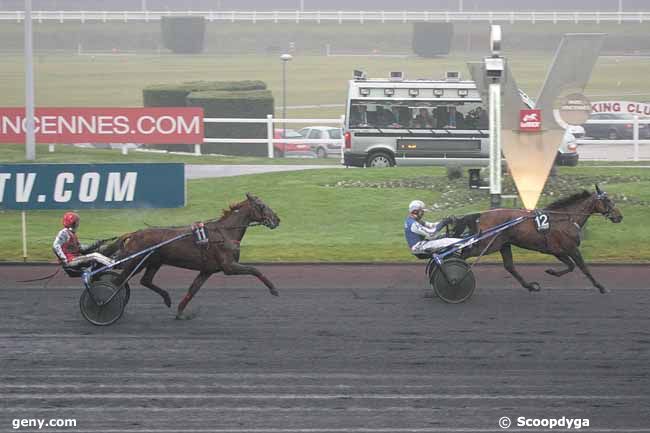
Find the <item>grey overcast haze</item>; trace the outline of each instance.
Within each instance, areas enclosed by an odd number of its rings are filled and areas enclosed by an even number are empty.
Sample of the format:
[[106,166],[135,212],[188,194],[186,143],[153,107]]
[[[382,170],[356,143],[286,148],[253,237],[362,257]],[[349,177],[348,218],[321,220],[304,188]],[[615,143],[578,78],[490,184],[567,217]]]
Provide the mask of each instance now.
[[[33,0],[33,10],[139,10],[144,6],[150,10],[296,10],[301,8],[309,10],[440,10],[457,11],[461,8],[467,11],[500,11],[504,10],[519,11],[546,11],[550,10],[565,11],[615,11],[621,8],[624,12],[645,11],[650,10],[650,1],[646,0],[488,0],[402,0],[398,2],[391,0],[358,0],[354,1],[344,0],[83,0]],[[0,10],[21,10],[24,6],[23,0],[0,0]]]

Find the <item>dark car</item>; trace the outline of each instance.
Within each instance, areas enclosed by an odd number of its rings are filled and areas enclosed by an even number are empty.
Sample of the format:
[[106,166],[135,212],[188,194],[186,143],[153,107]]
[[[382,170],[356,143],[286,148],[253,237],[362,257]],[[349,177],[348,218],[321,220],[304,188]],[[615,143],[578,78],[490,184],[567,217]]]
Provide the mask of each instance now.
[[[590,138],[616,140],[623,139],[633,139],[633,115],[626,113],[593,113],[584,125],[585,135]],[[639,139],[650,138],[650,130],[647,123],[639,123]],[[626,120],[630,123],[606,123],[610,120]]]

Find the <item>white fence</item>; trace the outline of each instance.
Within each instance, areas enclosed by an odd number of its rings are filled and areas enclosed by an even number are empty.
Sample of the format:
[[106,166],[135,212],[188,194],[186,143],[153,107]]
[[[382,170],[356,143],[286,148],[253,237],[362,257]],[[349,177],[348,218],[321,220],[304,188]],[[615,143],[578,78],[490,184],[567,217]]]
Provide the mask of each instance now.
[[[650,21],[650,12],[610,12],[606,11],[584,12],[551,11],[535,12],[483,12],[471,11],[465,12],[449,11],[283,11],[187,11],[34,11],[31,16],[36,22],[51,21],[58,21],[62,23],[66,21],[98,21],[102,22],[117,21],[123,22],[136,21],[157,21],[166,16],[201,16],[210,21],[241,22],[306,22],[354,22],[363,24],[365,22],[419,22],[424,21],[445,22],[530,23],[544,22],[599,23],[603,22],[624,23],[642,23]],[[21,22],[24,18],[24,11],[0,11],[0,21],[14,21]]]
[[[650,119],[641,119],[637,116],[633,116],[632,120],[619,119],[613,120],[590,120],[588,124],[595,125],[631,125],[632,133],[631,139],[602,140],[590,139],[581,139],[576,141],[580,146],[578,150],[581,160],[637,161],[644,160],[650,160],[650,136],[647,131],[650,127]],[[640,138],[640,125],[645,125],[644,130],[644,136]]]
[[[303,143],[310,144],[330,143],[339,141],[341,145],[341,157],[343,154],[344,140],[342,135],[340,140],[324,139],[309,139],[305,138],[295,139],[282,138],[274,139],[274,124],[277,126],[282,125],[296,123],[317,125],[320,124],[334,124],[343,129],[344,121],[344,116],[334,119],[323,119],[315,118],[311,119],[279,118],[274,118],[271,114],[264,119],[240,118],[205,118],[203,123],[264,123],[267,127],[267,134],[265,139],[247,139],[225,138],[205,138],[204,143],[267,143],[267,155],[270,159],[274,157],[274,143],[280,143],[299,144]],[[195,154],[201,155],[201,144],[195,145]]]

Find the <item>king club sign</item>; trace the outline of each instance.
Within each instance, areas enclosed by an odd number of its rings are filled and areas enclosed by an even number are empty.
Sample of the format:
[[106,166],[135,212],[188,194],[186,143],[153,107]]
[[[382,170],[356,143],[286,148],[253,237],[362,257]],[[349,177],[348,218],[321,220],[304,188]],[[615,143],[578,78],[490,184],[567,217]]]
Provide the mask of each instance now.
[[541,131],[541,110],[537,109],[527,109],[525,110],[520,110],[519,119],[519,130],[526,132],[537,132]]

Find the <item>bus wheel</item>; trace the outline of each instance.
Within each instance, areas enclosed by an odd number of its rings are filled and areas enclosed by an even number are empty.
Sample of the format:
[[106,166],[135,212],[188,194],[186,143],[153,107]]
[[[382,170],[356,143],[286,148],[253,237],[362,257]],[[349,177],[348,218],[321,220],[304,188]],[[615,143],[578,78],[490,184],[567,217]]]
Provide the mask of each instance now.
[[394,164],[392,159],[390,155],[384,152],[377,152],[372,154],[368,157],[367,166],[370,167],[375,168],[392,167]]

